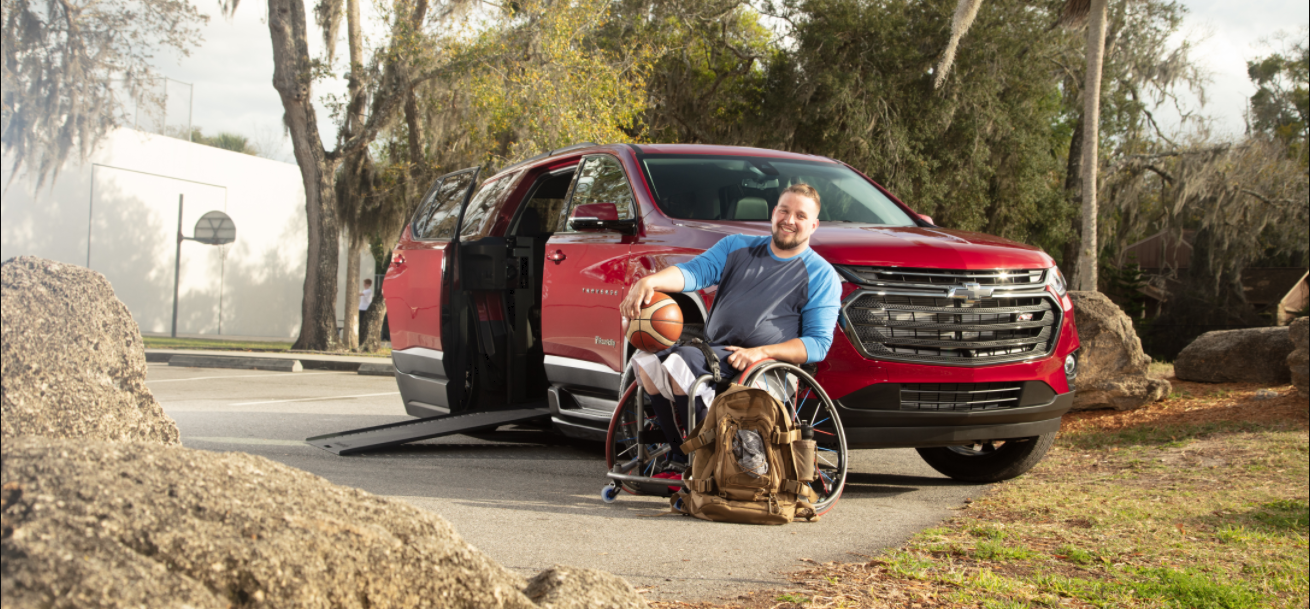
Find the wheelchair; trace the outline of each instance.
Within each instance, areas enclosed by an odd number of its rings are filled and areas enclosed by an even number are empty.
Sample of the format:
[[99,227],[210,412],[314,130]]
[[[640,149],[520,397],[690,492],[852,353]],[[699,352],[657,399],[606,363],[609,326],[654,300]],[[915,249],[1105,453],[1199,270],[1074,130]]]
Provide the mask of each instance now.
[[[734,379],[736,383],[765,390],[781,403],[796,425],[808,424],[812,427],[816,444],[816,478],[810,485],[817,495],[815,510],[820,515],[832,509],[840,497],[846,483],[848,454],[845,434],[833,402],[808,372],[793,364],[767,359],[756,363]],[[681,480],[651,477],[667,464],[670,447],[636,374],[634,364],[630,363],[621,380],[621,397],[610,422],[606,442],[607,477],[610,481],[602,490],[602,499],[607,503],[614,502],[622,491],[636,495],[672,496],[669,487],[686,486]],[[679,430],[683,438],[696,424],[695,399],[689,399],[685,415],[686,429]],[[710,374],[697,378],[688,394],[694,396],[704,384],[714,382]]]

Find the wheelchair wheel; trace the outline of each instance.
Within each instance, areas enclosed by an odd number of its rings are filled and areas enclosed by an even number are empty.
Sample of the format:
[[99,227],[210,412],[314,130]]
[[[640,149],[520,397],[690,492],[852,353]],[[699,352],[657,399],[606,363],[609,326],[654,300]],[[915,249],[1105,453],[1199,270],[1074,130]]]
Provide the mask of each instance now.
[[819,497],[815,505],[817,513],[822,514],[830,510],[839,499],[845,485],[848,463],[848,452],[844,431],[833,403],[814,378],[797,366],[785,362],[765,361],[746,371],[745,386],[763,389],[779,400],[793,417],[794,425],[804,420],[813,426],[816,443],[817,477],[810,485]]
[[[639,383],[633,379],[625,387],[611,420],[606,439],[606,463],[609,470],[625,474],[647,476],[657,473],[666,461],[669,448],[662,431]],[[618,484],[625,491],[638,495],[670,496],[669,484],[650,484],[624,481]]]

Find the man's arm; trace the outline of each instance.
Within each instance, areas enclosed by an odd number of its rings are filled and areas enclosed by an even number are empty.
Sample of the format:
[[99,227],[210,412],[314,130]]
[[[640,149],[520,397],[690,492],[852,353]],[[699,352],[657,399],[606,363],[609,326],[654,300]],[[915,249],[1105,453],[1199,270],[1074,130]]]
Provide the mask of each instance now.
[[781,343],[752,348],[747,348],[732,346],[725,347],[731,352],[727,359],[728,363],[738,370],[744,370],[751,365],[761,360],[769,358],[794,364],[801,364],[807,362],[807,349],[802,339],[796,338]]
[[629,292],[620,305],[620,311],[625,319],[635,319],[640,313],[640,309],[649,303],[655,292],[681,292],[684,288],[684,276],[682,271],[675,266],[670,266],[652,275],[644,277],[633,284]]

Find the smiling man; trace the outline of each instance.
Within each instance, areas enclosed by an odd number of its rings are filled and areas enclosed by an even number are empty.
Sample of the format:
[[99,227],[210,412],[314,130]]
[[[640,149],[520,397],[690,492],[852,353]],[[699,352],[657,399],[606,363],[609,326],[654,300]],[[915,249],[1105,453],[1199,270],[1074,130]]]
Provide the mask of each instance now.
[[[719,286],[705,329],[705,339],[724,364],[723,373],[730,377],[767,357],[796,364],[822,361],[830,347],[840,302],[840,280],[835,270],[809,247],[809,239],[819,225],[820,197],[815,189],[804,183],[791,185],[782,192],[771,216],[771,237],[730,235],[690,262],[675,265],[637,281],[619,307],[627,319],[635,318],[656,292],[684,292]],[[687,459],[677,448],[681,441],[674,413],[686,413],[687,393],[697,376],[710,373],[704,354],[696,346],[680,345],[656,354],[640,352],[633,358],[646,393],[650,396],[661,425],[673,447],[671,469],[676,470]],[[715,393],[712,385],[697,392],[698,420],[702,418]]]

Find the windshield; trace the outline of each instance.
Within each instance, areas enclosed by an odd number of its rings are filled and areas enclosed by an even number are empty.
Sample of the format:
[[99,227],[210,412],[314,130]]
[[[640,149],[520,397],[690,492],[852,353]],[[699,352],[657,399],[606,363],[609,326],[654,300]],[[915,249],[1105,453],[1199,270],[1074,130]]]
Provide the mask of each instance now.
[[751,157],[688,156],[659,155],[644,157],[643,164],[659,206],[668,216],[679,219],[768,221],[780,193],[791,184],[806,183],[818,190],[821,201],[819,218],[820,222],[846,222],[896,226],[916,226],[911,217],[867,180],[847,167],[831,163]]

